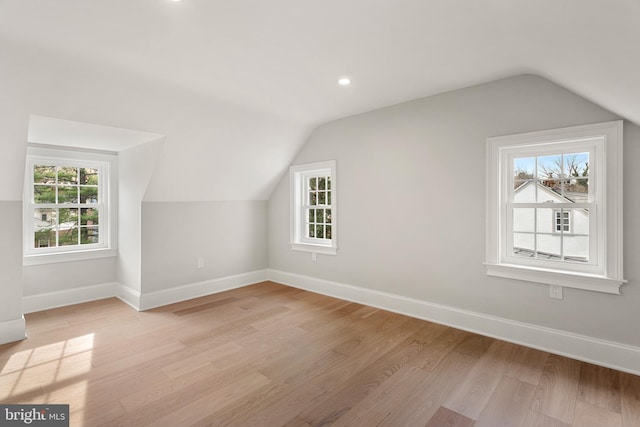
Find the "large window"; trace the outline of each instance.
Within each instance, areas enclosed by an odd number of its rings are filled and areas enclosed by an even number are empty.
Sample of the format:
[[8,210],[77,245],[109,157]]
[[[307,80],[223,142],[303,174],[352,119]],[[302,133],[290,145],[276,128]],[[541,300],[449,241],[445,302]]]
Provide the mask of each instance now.
[[336,226],[336,218],[337,210],[335,161],[330,161],[303,165],[292,166],[290,170],[291,192],[291,241],[292,249],[329,254],[335,254],[337,249]]
[[110,183],[113,156],[30,147],[27,158],[25,184],[25,260],[42,261],[44,255],[57,255],[57,261],[65,254],[109,250],[112,246],[110,201],[112,196]]
[[487,139],[487,154],[487,274],[564,286],[616,293],[623,281],[622,260],[622,122],[612,122],[601,124],[516,135]]

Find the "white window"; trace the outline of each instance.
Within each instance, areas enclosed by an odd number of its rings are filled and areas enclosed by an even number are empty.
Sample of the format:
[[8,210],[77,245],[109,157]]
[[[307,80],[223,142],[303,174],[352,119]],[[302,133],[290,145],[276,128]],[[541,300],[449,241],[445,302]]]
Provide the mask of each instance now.
[[487,238],[486,260],[487,274],[497,276],[563,286],[613,293],[619,293],[619,287],[624,283],[622,261],[622,121],[492,138],[487,139]]
[[[571,231],[571,220],[570,211],[566,209],[554,210],[554,232],[559,233],[567,233]],[[585,211],[586,215],[588,219],[588,211]]]
[[113,234],[115,213],[112,207],[114,196],[112,174],[116,157],[111,155],[33,147],[28,147],[25,180],[25,206],[24,233],[25,265],[100,257],[114,255],[115,238]]
[[336,161],[329,161],[295,166],[290,167],[291,203],[291,249],[335,255],[337,250],[337,204],[336,181]]

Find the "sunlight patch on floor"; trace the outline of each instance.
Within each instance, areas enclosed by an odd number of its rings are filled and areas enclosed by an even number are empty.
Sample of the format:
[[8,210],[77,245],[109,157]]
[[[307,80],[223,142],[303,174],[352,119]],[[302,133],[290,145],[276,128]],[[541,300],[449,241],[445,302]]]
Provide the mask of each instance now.
[[[12,355],[0,371],[0,401],[21,402],[71,404],[72,411],[82,410],[85,405],[87,383],[86,374],[90,373],[94,342],[94,333],[89,334],[37,347],[32,349],[20,351]],[[58,401],[57,396],[70,396],[60,391],[73,389],[74,402]]]

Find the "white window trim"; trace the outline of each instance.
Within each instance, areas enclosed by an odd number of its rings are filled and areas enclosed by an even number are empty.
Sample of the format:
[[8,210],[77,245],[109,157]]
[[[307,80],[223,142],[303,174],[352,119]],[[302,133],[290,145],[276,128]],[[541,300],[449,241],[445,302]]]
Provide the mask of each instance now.
[[[622,157],[623,133],[623,121],[614,121],[603,123],[497,137],[487,139],[486,178],[486,271],[488,275],[615,294],[619,294],[621,285],[627,282],[623,277],[623,161]],[[530,146],[534,148],[559,143],[569,143],[573,141],[582,141],[596,138],[603,138],[603,152],[600,153],[602,174],[597,181],[602,187],[600,204],[606,209],[598,214],[600,221],[598,235],[602,235],[604,242],[599,242],[600,260],[599,272],[595,273],[572,271],[568,268],[550,268],[522,263],[516,263],[504,256],[506,237],[501,227],[506,217],[505,185],[501,182],[505,166],[505,151]]]
[[[337,200],[338,202],[337,188],[336,165],[335,160],[319,162],[290,166],[290,248],[294,250],[331,255],[337,255],[337,241],[338,219]],[[331,224],[332,234],[332,238],[314,241],[305,238],[303,228],[305,223],[303,210],[305,194],[304,193],[304,177],[315,174],[331,176],[331,208],[332,220]]]
[[[23,266],[77,261],[117,256],[117,194],[118,184],[117,173],[118,169],[117,154],[111,152],[54,148],[44,148],[40,146],[28,146],[25,173],[24,203],[23,216],[24,225],[23,230]],[[80,246],[60,247],[44,252],[33,249],[33,223],[31,218],[33,207],[32,195],[33,191],[33,165],[39,163],[77,166],[90,165],[100,165],[102,170],[101,197],[105,201],[104,205],[103,220],[100,225],[100,237],[103,244],[87,247]]]

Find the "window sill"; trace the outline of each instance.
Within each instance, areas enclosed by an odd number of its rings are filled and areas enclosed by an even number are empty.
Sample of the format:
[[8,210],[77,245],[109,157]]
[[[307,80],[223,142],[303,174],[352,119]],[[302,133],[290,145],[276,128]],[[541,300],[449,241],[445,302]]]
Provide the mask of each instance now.
[[58,263],[79,261],[104,258],[115,257],[117,256],[117,249],[111,249],[107,248],[105,249],[100,249],[80,251],[51,253],[34,255],[25,255],[23,258],[23,266],[32,266],[37,265]]
[[337,249],[336,247],[299,243],[291,243],[291,249],[294,250],[301,251],[331,255],[337,255]]
[[627,281],[622,279],[615,279],[599,275],[560,271],[528,267],[509,264],[501,264],[485,263],[486,271],[486,275],[539,283],[586,290],[614,294],[620,294],[620,287]]

